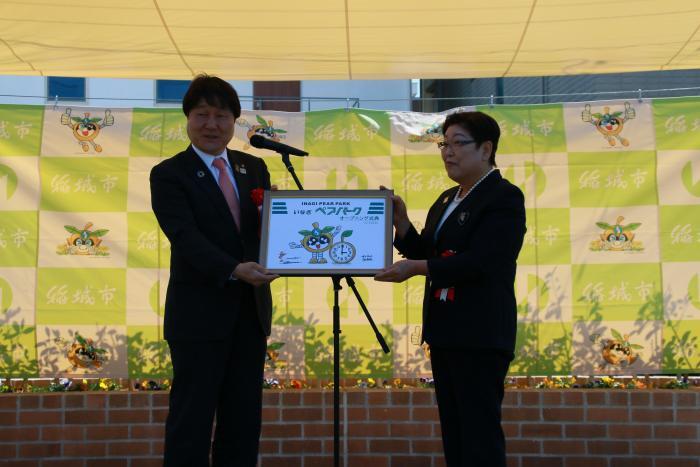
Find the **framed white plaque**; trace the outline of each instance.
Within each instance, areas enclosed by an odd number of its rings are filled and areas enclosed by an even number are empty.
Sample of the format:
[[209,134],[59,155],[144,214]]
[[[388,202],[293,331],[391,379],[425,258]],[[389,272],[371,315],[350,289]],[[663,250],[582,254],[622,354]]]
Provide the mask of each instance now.
[[309,190],[301,191],[281,190],[265,192],[262,213],[260,264],[274,273],[286,276],[329,276],[338,275],[371,276],[392,263],[392,241],[393,235],[391,191],[383,190]]

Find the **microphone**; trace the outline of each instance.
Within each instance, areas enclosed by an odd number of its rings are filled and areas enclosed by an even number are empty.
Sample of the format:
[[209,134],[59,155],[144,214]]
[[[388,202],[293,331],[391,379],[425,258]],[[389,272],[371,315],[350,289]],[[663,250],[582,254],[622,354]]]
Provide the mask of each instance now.
[[261,149],[266,149],[278,152],[278,153],[299,156],[308,156],[308,152],[274,141],[257,134],[255,134],[250,139],[250,144],[254,147]]

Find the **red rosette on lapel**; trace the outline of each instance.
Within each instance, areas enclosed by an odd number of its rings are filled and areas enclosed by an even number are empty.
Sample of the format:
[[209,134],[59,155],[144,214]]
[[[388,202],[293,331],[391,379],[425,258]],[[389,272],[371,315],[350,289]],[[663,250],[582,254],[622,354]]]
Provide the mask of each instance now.
[[[455,293],[454,287],[450,287],[448,288],[443,288],[435,290],[434,294],[434,298],[438,299],[444,302],[448,301],[453,302]],[[455,255],[457,251],[451,250],[446,250],[440,253],[440,257],[449,257]]]
[[260,238],[261,230],[261,214],[262,206],[264,198],[264,189],[259,187],[254,189],[250,191],[250,196],[253,203],[257,208],[258,214],[258,235]]

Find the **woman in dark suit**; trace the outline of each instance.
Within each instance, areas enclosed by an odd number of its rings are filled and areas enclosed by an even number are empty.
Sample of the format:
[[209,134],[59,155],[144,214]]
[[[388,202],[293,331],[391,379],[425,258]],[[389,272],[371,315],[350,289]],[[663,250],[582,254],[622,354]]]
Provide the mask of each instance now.
[[395,263],[375,276],[378,281],[401,282],[415,275],[426,275],[423,311],[423,341],[429,345],[447,466],[506,466],[505,440],[501,425],[501,408],[504,380],[514,353],[516,330],[516,302],[514,292],[516,261],[526,232],[524,198],[520,190],[503,178],[496,168],[495,157],[500,135],[499,125],[492,117],[480,112],[463,112],[449,115],[443,125],[444,140],[438,144],[448,177],[459,185],[443,192],[429,210],[424,228],[419,235],[408,219],[406,205],[400,197],[393,195],[395,246],[406,259]]

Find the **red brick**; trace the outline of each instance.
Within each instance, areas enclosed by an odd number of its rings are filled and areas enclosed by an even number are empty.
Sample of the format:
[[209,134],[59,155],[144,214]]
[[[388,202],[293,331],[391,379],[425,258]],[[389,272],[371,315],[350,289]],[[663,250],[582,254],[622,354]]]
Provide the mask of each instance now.
[[504,397],[502,405],[505,406],[517,406],[518,404],[518,393],[513,391],[506,391],[504,395]]
[[522,467],[564,467],[564,461],[562,458],[542,457],[528,457],[522,457]]
[[75,467],[76,463],[76,460],[49,459],[45,459],[41,461],[41,467]]
[[654,392],[652,400],[654,406],[659,407],[669,407],[673,405],[673,393],[669,392]]
[[621,391],[617,392],[610,392],[608,395],[609,405],[614,406],[625,406],[625,407],[629,405],[629,392],[625,391]]
[[565,427],[565,438],[601,438],[607,436],[607,427],[603,424],[567,424]]
[[402,391],[395,391],[389,394],[390,398],[391,405],[406,406],[410,404],[410,393]]
[[348,436],[353,437],[371,438],[382,437],[387,437],[389,434],[389,425],[385,423],[348,423]]
[[651,396],[649,392],[638,392],[634,391],[630,393],[630,404],[633,406],[649,406],[651,400]]
[[17,413],[13,412],[0,412],[0,426],[9,426],[16,425],[17,423]]
[[[332,423],[311,423],[309,424],[302,424],[301,426],[303,431],[302,438],[325,437],[332,437],[333,433],[334,427]],[[342,426],[342,422],[340,426],[342,432],[343,424]]]
[[128,409],[114,409],[108,411],[109,423],[127,423],[131,424],[136,423],[148,423],[150,420],[150,416],[148,410]]
[[109,396],[106,394],[99,394],[93,393],[95,394],[87,394],[85,401],[85,407],[89,409],[103,409],[107,407],[107,401]]
[[697,407],[693,408],[688,407],[686,408],[676,408],[675,421],[683,423],[700,423],[700,411]]
[[587,445],[588,453],[596,455],[615,454],[629,454],[630,450],[629,443],[626,441],[617,441],[595,440],[588,440]]
[[564,459],[566,467],[608,467],[608,462],[606,457],[591,457],[588,456],[584,457],[567,457]]
[[651,438],[651,426],[647,424],[612,424],[608,425],[608,438],[613,439],[647,439]]
[[[169,410],[167,409],[152,409],[151,412],[150,423],[165,423]],[[265,415],[265,411],[268,410],[263,408],[263,418]]]
[[562,401],[562,395],[560,391],[556,390],[552,391],[546,391],[542,393],[542,405],[548,406],[557,405],[561,405]]
[[0,427],[0,442],[35,441],[39,439],[39,427],[14,427],[4,428]]
[[413,440],[410,442],[411,446],[411,452],[416,453],[432,453],[440,455],[444,454],[443,453],[443,447],[441,439],[427,439],[425,440]]
[[675,446],[673,441],[664,441],[646,440],[644,441],[632,441],[632,453],[639,455],[671,455],[675,454]]
[[302,457],[297,457],[285,456],[283,457],[263,457],[260,467],[301,467],[303,461]]
[[357,391],[350,391],[345,393],[346,400],[347,402],[347,406],[366,406],[367,402],[367,395],[365,392]]
[[375,390],[367,393],[367,399],[369,405],[375,405],[373,406],[379,405],[381,406],[388,405],[388,394],[386,390]]
[[144,456],[150,454],[150,444],[147,442],[138,442],[128,441],[126,442],[113,442],[108,444],[108,454],[110,457],[115,456]]
[[149,393],[131,393],[129,399],[129,406],[132,408],[139,408],[148,407],[152,406]]
[[409,411],[409,407],[369,407],[369,419],[372,420],[395,421],[406,421],[410,420]]
[[130,460],[130,467],[162,467],[163,463],[162,458],[135,458]]
[[610,467],[653,467],[653,459],[646,459],[638,457],[633,457],[631,458],[614,458],[610,459]]
[[[372,455],[368,456],[360,455],[349,455],[348,458],[348,467],[366,467],[370,466],[375,467],[389,467],[390,458],[387,456],[382,456]],[[260,467],[268,467],[264,465]]]
[[285,407],[296,406],[300,406],[301,404],[302,396],[300,392],[284,392],[281,396],[281,405]]
[[675,394],[676,400],[676,405],[679,407],[695,407],[699,404],[697,404],[696,394],[693,392],[679,392]]
[[125,425],[120,426],[116,425],[106,425],[108,426],[87,427],[85,435],[86,440],[116,440],[129,439],[129,426]]
[[574,392],[568,391],[563,393],[563,399],[564,405],[571,406],[579,406],[583,405],[584,401],[584,393],[579,391]]
[[562,437],[562,425],[558,424],[550,424],[538,423],[534,424],[524,423],[521,426],[521,436],[524,438],[543,438]]
[[678,451],[678,455],[685,456],[695,456],[700,458],[700,442],[690,442],[680,441],[677,443]]
[[324,404],[323,401],[324,397],[323,393],[316,391],[304,391],[302,394],[302,405],[306,407],[321,406]]
[[304,458],[304,467],[326,467],[332,465],[334,458],[331,456],[308,456]]
[[41,443],[39,444],[19,444],[18,454],[20,458],[38,458],[61,457],[61,443]]
[[270,391],[263,391],[263,406],[278,406],[281,398],[279,392],[268,390]]
[[269,454],[278,454],[279,452],[280,442],[277,440],[269,440],[261,439],[259,445],[259,451],[262,455]]
[[72,424],[85,425],[94,424],[104,424],[106,420],[105,412],[100,410],[70,410],[65,412],[65,424]]
[[[128,459],[97,459],[93,460],[87,459],[87,467],[128,467]],[[76,466],[74,464],[72,467]]]
[[109,408],[129,408],[129,394],[124,393],[122,394],[109,394]]
[[20,410],[30,410],[37,409],[40,405],[40,396],[32,394],[23,394],[15,396],[19,399]]
[[[348,452],[351,454],[360,454],[369,452],[368,448],[368,444],[369,444],[367,439],[354,439],[352,438],[347,440]],[[328,447],[328,449],[324,449],[324,451],[329,452],[333,452],[333,448],[332,443]]]
[[546,421],[583,421],[584,412],[582,408],[551,408],[543,408],[542,412],[543,420]]
[[164,425],[161,424],[157,425],[130,425],[131,433],[131,438],[136,439],[162,439],[164,435]]
[[696,459],[692,459],[666,458],[655,458],[655,467],[696,467],[700,464],[700,460]]
[[502,420],[507,421],[528,421],[532,422],[541,421],[540,410],[539,408],[503,408],[502,415]]
[[281,409],[277,408],[267,407],[262,407],[262,422],[276,422],[280,420]]
[[64,440],[75,441],[82,441],[84,438],[84,432],[85,428],[81,426],[43,426],[41,429],[41,439],[45,441],[60,441]]
[[586,393],[586,401],[588,405],[607,405],[607,393],[603,391],[593,390]]
[[162,456],[164,452],[164,440],[159,440],[157,441],[152,441],[151,444],[151,454],[154,455],[162,457]]
[[525,391],[520,393],[520,404],[524,406],[537,406],[541,405],[541,398],[542,394],[538,391],[537,392],[531,391]]
[[322,451],[322,440],[281,440],[281,449],[283,454],[320,454]]
[[302,424],[264,424],[262,427],[262,438],[282,438],[301,437],[302,433]]
[[506,449],[507,453],[512,454],[537,454],[541,453],[541,441],[537,440],[531,440],[520,439],[516,440],[506,440]]
[[432,426],[428,424],[410,423],[390,423],[390,434],[392,437],[409,438],[430,438],[432,433]]
[[11,459],[17,457],[17,445],[13,444],[0,444],[0,459]]
[[508,438],[516,438],[520,436],[520,428],[519,424],[515,423],[502,423],[502,428],[507,439]]
[[435,405],[434,395],[434,391],[422,390],[411,391],[411,402],[413,406],[426,405]]
[[432,457],[428,456],[417,456],[413,455],[409,456],[400,456],[392,455],[391,458],[390,465],[393,467],[423,467],[431,464]]
[[18,397],[14,394],[0,394],[0,410],[15,410],[18,405]]
[[559,455],[582,454],[586,454],[586,448],[584,440],[544,440],[542,446],[542,453],[548,455]]
[[85,398],[83,394],[69,393],[65,395],[64,406],[66,409],[77,408],[85,408]]
[[154,393],[151,398],[152,402],[152,407],[169,407],[169,393],[165,392],[161,393]]
[[669,409],[654,409],[632,408],[631,418],[633,422],[668,422],[673,421],[673,411]]
[[45,425],[60,424],[62,421],[62,412],[58,411],[37,411],[33,412],[19,412],[19,425]]
[[[349,421],[364,421],[368,420],[368,409],[364,407],[350,407],[341,412],[341,418],[346,419]],[[332,420],[332,416],[327,418],[328,420]]]
[[64,443],[63,448],[63,455],[66,457],[104,457],[106,454],[106,443],[100,442],[97,443],[94,442],[90,443]]
[[412,410],[412,421],[438,421],[439,417],[437,407],[414,407]]
[[654,432],[655,438],[662,439],[697,439],[698,430],[696,425],[692,425],[688,424],[684,425],[675,424],[670,426],[658,425],[654,427]]
[[615,408],[593,407],[589,407],[586,413],[586,421],[603,422],[621,422],[629,420],[628,408]]
[[392,439],[369,439],[369,451],[375,453],[409,453],[409,447],[410,445],[408,440]]
[[309,409],[305,408],[284,408],[281,412],[282,417],[282,421],[288,422],[289,421],[321,421],[323,414],[322,409],[318,408],[313,408]]
[[44,394],[41,398],[42,402],[41,407],[45,409],[59,409],[63,407],[64,398],[62,394],[58,393],[59,394]]

